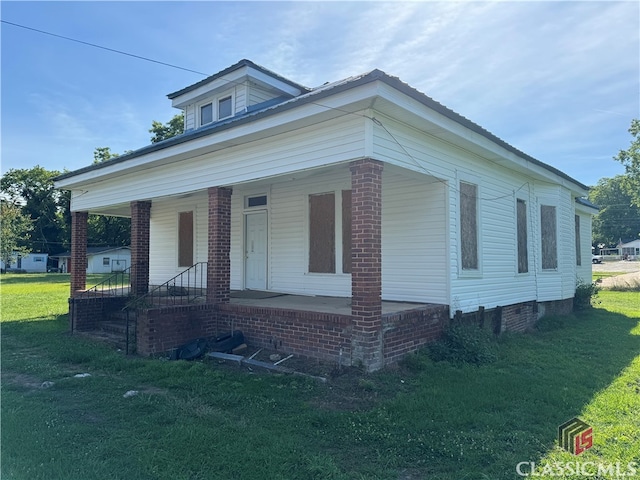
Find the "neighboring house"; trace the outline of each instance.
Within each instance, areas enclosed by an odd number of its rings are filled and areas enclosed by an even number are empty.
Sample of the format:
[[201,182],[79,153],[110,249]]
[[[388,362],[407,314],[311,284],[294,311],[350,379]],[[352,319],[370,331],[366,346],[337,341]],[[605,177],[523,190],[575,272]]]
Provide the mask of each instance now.
[[635,260],[640,258],[640,239],[634,240],[630,242],[619,245],[618,249],[620,253],[624,259]]
[[[14,255],[15,261],[6,268],[11,269],[21,270],[29,273],[47,273],[48,253],[38,253],[20,254],[16,252],[15,257]],[[5,265],[4,261],[0,261],[0,267],[5,271]]]
[[[108,247],[91,247],[87,248],[86,257],[86,274],[92,274],[122,272],[131,266],[131,251],[130,247]],[[70,272],[71,252],[65,252],[51,257],[59,260],[58,267],[61,272]]]
[[[206,303],[177,307],[170,320],[161,309],[148,308],[138,314],[138,353],[159,353],[197,336],[210,336],[236,327],[254,344],[376,369],[436,338],[453,315],[486,312],[499,329],[524,330],[546,312],[570,312],[577,281],[591,279],[591,218],[598,210],[584,198],[589,188],[559,170],[533,158],[399,80],[379,70],[309,89],[244,59],[217,74],[167,96],[185,115],[185,133],[99,164],[61,175],[56,182],[57,188],[71,190],[72,252],[81,258],[86,248],[86,221],[88,213],[132,217],[132,295],[139,296],[200,262],[206,262]],[[83,314],[85,270],[71,270],[75,329],[93,326]],[[300,296],[244,303],[234,297],[234,292],[253,290]],[[339,313],[301,296],[346,300]]]

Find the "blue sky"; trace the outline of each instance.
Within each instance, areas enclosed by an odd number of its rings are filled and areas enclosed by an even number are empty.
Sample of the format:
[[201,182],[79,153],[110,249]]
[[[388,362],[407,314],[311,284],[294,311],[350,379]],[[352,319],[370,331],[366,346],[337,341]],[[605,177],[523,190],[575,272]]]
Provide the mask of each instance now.
[[[369,2],[1,2],[1,19],[213,75],[244,57],[310,88],[377,68],[394,75],[539,160],[552,165],[588,185],[625,171],[612,157],[630,144],[630,119],[640,117],[640,3],[630,2]],[[165,95],[201,80],[203,76],[3,24],[1,28],[2,171],[39,165],[52,170],[73,170],[91,164],[95,147],[109,147],[116,153],[148,145],[151,120],[168,121],[176,112]]]

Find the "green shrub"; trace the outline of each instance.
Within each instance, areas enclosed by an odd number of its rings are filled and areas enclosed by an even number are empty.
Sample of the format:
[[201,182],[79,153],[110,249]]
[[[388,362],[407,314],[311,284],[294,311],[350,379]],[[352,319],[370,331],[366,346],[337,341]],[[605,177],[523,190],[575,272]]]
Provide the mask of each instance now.
[[452,363],[459,364],[467,363],[468,364],[481,365],[491,363],[497,359],[497,345],[495,339],[491,333],[473,324],[455,323],[450,326],[444,333],[442,338],[429,346],[429,356],[435,361],[448,361]]
[[599,289],[598,285],[595,283],[587,283],[581,280],[578,280],[576,287],[573,304],[574,304],[574,310],[584,310],[590,308],[593,300],[597,296]]

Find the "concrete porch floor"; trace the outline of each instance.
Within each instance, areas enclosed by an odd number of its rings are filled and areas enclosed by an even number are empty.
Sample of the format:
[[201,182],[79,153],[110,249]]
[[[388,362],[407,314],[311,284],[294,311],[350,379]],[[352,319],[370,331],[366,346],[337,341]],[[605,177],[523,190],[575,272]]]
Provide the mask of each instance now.
[[[274,292],[246,291],[231,291],[230,302],[233,305],[240,305],[270,308],[328,313],[344,315],[351,315],[351,298],[318,296],[308,296],[285,294]],[[430,304],[404,302],[382,301],[382,315],[397,313],[426,307]],[[252,298],[250,292],[255,293],[256,298]]]

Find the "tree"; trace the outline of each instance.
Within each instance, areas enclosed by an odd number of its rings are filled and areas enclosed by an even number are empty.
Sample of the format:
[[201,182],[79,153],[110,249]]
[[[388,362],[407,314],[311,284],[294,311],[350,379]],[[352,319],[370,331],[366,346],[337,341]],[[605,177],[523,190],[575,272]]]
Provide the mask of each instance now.
[[110,147],[96,147],[94,150],[94,159],[93,164],[99,164],[119,156],[119,154],[111,152]]
[[620,150],[618,154],[614,159],[622,163],[625,167],[626,174],[623,185],[631,197],[634,204],[640,208],[640,119],[633,119],[629,131],[633,138],[631,144],[627,150]]
[[604,244],[614,247],[620,239],[628,241],[638,238],[640,231],[640,208],[633,204],[633,199],[625,187],[626,175],[619,175],[613,178],[604,178],[598,181],[597,185],[589,191],[589,200],[600,208],[600,212],[594,217],[592,227],[594,244]]
[[32,221],[22,213],[20,206],[12,203],[4,199],[0,199],[0,217],[2,220],[0,223],[0,258],[7,267],[14,262],[16,253],[24,254],[29,253],[30,250],[27,245],[32,227]]
[[47,170],[38,165],[30,169],[12,169],[6,172],[0,180],[0,189],[6,200],[14,205],[19,205],[22,214],[32,221],[33,229],[31,236],[24,246],[34,251],[52,254],[62,252],[65,228],[62,210],[64,206],[64,195],[59,191],[55,189],[53,180],[60,172]]
[[184,133],[184,115],[181,113],[174,116],[170,121],[165,124],[154,120],[151,128],[148,132],[153,134],[151,138],[151,143],[157,143],[180,134]]

